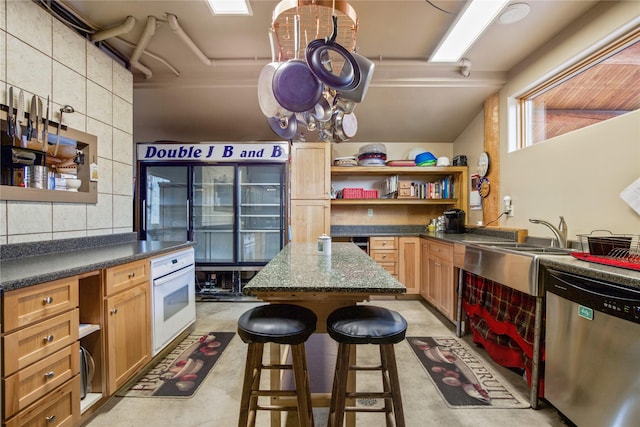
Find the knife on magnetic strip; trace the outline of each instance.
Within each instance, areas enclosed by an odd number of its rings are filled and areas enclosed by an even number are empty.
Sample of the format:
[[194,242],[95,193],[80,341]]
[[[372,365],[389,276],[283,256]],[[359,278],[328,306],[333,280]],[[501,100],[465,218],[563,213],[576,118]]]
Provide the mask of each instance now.
[[27,123],[27,130],[26,135],[27,143],[33,139],[35,128],[34,128],[37,112],[36,94],[34,94],[31,99],[30,107],[29,116]]
[[9,87],[9,100],[8,113],[7,134],[11,140],[11,144],[14,145],[14,125],[13,104],[14,106],[13,99],[13,87]]

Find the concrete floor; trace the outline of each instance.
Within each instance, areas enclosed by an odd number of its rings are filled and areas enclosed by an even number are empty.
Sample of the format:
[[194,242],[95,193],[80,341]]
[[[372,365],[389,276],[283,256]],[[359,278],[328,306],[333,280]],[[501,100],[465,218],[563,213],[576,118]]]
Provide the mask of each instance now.
[[[237,425],[239,401],[247,345],[235,336],[203,384],[193,397],[185,399],[114,397],[85,425],[90,427],[161,426],[197,427],[204,426],[230,427]],[[528,426],[564,426],[555,409],[542,402],[540,409],[451,409],[445,404],[407,343],[399,343],[396,347],[406,424],[410,427],[432,426],[463,427],[499,426],[503,427]],[[444,322],[421,302],[414,300],[377,300],[373,303],[399,311],[408,320],[407,336],[455,336],[452,325]],[[203,302],[197,304],[196,331],[236,331],[236,322],[240,314],[258,304],[251,302]],[[528,390],[522,377],[489,361],[488,364],[505,377],[528,401]],[[380,414],[357,414],[357,426],[375,427],[384,425],[384,416]],[[314,410],[316,427],[326,425],[326,408]],[[262,427],[269,425],[267,412],[259,411],[257,426]],[[374,346],[360,346],[358,356],[367,358],[368,348],[375,350]]]

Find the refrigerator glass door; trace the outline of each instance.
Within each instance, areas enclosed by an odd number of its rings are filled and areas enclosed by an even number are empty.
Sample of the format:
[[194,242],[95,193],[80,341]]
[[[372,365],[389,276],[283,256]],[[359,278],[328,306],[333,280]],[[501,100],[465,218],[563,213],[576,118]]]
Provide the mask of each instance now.
[[195,248],[196,263],[231,263],[236,262],[234,255],[235,190],[235,166],[194,166],[194,173],[192,221],[193,225],[193,239],[196,243]]
[[281,249],[284,224],[283,211],[283,168],[278,165],[251,165],[249,166],[240,166],[238,170],[239,190],[239,227],[238,240],[240,262],[251,263],[265,263],[272,259]]
[[188,239],[188,167],[149,166],[146,170],[146,197],[145,220],[146,239],[154,241],[184,241]]

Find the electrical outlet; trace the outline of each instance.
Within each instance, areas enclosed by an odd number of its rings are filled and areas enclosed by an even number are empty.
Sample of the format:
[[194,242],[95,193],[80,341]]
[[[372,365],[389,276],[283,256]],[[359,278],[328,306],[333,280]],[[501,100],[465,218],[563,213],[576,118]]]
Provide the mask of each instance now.
[[368,216],[371,217],[373,216],[373,208],[368,208]]
[[506,212],[508,217],[513,217],[513,205],[512,200],[510,196],[506,196],[503,198],[504,202],[504,212]]

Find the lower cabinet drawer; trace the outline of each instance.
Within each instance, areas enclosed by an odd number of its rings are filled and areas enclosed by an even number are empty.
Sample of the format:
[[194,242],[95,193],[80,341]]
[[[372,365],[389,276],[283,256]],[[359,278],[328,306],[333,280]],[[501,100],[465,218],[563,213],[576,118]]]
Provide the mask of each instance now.
[[4,356],[3,360],[4,366],[4,376],[6,377],[56,352],[78,340],[79,330],[78,308],[73,310],[3,336],[3,342]]
[[390,263],[386,262],[379,262],[380,266],[381,266],[392,275],[395,276],[398,274],[398,264],[393,262]]
[[388,262],[396,262],[398,257],[397,256],[397,251],[393,250],[391,251],[372,251],[370,257],[379,263]]
[[51,392],[45,397],[35,402],[27,408],[5,422],[5,427],[70,427],[78,425],[80,420],[80,376],[76,375],[75,377],[61,386]]
[[80,370],[79,343],[75,343],[7,377],[4,381],[4,396],[5,418],[9,418],[78,374]]

